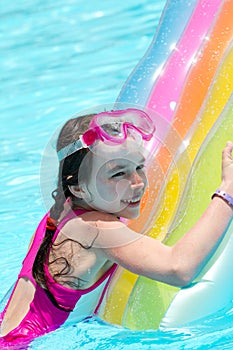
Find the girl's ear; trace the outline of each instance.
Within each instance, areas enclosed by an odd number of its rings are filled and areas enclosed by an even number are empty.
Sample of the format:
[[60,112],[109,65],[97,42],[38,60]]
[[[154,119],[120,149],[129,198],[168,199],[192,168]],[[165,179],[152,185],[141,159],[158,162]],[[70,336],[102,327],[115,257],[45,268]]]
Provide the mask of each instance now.
[[85,191],[79,186],[73,185],[68,185],[68,187],[70,191],[76,198],[83,199],[85,195]]

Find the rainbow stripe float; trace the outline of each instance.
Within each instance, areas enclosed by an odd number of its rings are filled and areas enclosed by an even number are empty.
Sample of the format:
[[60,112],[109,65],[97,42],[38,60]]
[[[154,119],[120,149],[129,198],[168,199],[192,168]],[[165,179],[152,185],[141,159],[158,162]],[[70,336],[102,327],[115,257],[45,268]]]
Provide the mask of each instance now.
[[[125,84],[116,102],[137,105],[149,110],[151,115],[155,114],[158,136],[161,143],[155,142],[152,150],[155,155],[149,170],[149,188],[143,206],[143,215],[135,222],[129,222],[130,227],[146,231],[152,237],[162,240],[167,244],[173,244],[193,226],[208,205],[211,196],[220,182],[221,151],[228,139],[233,140],[233,23],[232,19],[233,0],[208,0],[190,1],[187,7],[187,1],[169,0],[166,5],[157,31],[150,47]],[[119,268],[107,291],[105,299],[99,312],[99,316],[106,321],[135,329],[155,329],[160,326],[169,327],[179,326],[214,313],[224,307],[233,297],[233,285],[231,273],[233,262],[233,239],[231,235],[233,224],[231,224],[221,245],[206,267],[190,287],[182,289],[173,287],[135,275],[123,269]]]

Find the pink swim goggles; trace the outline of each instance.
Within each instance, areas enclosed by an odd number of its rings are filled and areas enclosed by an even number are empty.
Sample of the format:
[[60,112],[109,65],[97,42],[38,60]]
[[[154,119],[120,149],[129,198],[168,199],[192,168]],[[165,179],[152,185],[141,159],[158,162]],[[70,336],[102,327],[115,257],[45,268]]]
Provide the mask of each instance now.
[[155,127],[153,123],[148,114],[141,110],[130,108],[125,110],[119,110],[107,112],[102,112],[94,116],[91,122],[88,130],[82,135],[80,135],[79,139],[58,151],[58,157],[59,161],[60,161],[69,156],[75,152],[83,148],[91,148],[91,146],[95,144],[96,141],[100,140],[104,142],[108,143],[112,145],[118,145],[124,143],[127,137],[130,130],[136,131],[141,137],[145,141],[149,141],[152,137],[155,131]]

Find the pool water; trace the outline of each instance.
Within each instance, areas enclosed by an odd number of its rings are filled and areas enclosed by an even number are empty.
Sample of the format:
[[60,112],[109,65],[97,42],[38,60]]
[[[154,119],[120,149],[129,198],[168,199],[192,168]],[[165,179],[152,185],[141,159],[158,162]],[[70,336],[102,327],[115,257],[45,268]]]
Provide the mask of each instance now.
[[[1,149],[0,175],[1,205],[0,209],[1,217],[0,250],[1,276],[0,301],[16,279],[31,236],[46,209],[40,194],[40,163],[44,148],[56,128],[77,112],[90,106],[113,103],[117,97],[123,84],[150,44],[166,0],[153,1],[149,0],[129,0],[118,2],[111,0],[98,1],[70,0],[62,1],[20,0],[16,2],[4,2],[0,8],[0,41],[1,53],[0,58],[1,82],[0,107],[1,129],[0,133]],[[113,326],[93,318],[72,326],[65,327],[36,340],[30,345],[32,349],[150,349],[233,349],[233,319],[232,305],[228,305],[226,309],[214,315],[180,329],[133,331],[120,327]]]

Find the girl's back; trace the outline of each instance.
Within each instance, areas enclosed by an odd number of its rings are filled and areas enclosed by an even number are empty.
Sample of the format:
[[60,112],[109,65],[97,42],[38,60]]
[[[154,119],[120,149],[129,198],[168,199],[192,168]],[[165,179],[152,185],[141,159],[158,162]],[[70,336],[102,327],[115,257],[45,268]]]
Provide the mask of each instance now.
[[[35,281],[32,270],[36,254],[44,236],[48,214],[43,219],[38,227],[27,255],[23,262],[23,265],[18,277],[15,287],[2,315],[3,321],[1,327],[3,340],[8,342],[17,343],[26,338],[27,340],[32,339],[47,332],[55,329],[65,322],[78,321],[94,313],[97,307],[104,289],[110,277],[116,269],[116,265],[108,262],[99,255],[99,250],[88,245],[87,242],[93,240],[93,233],[91,238],[82,230],[89,225],[83,225],[75,232],[82,232],[77,238],[82,242],[67,237],[66,233],[67,227],[70,234],[74,237],[74,233],[71,233],[69,223],[73,226],[74,220],[77,229],[77,216],[85,216],[85,210],[78,210],[76,211],[71,211],[67,216],[63,218],[58,226],[53,238],[51,248],[47,257],[48,263],[44,267],[47,283],[47,290],[38,285]],[[71,311],[73,311],[70,318]]]

